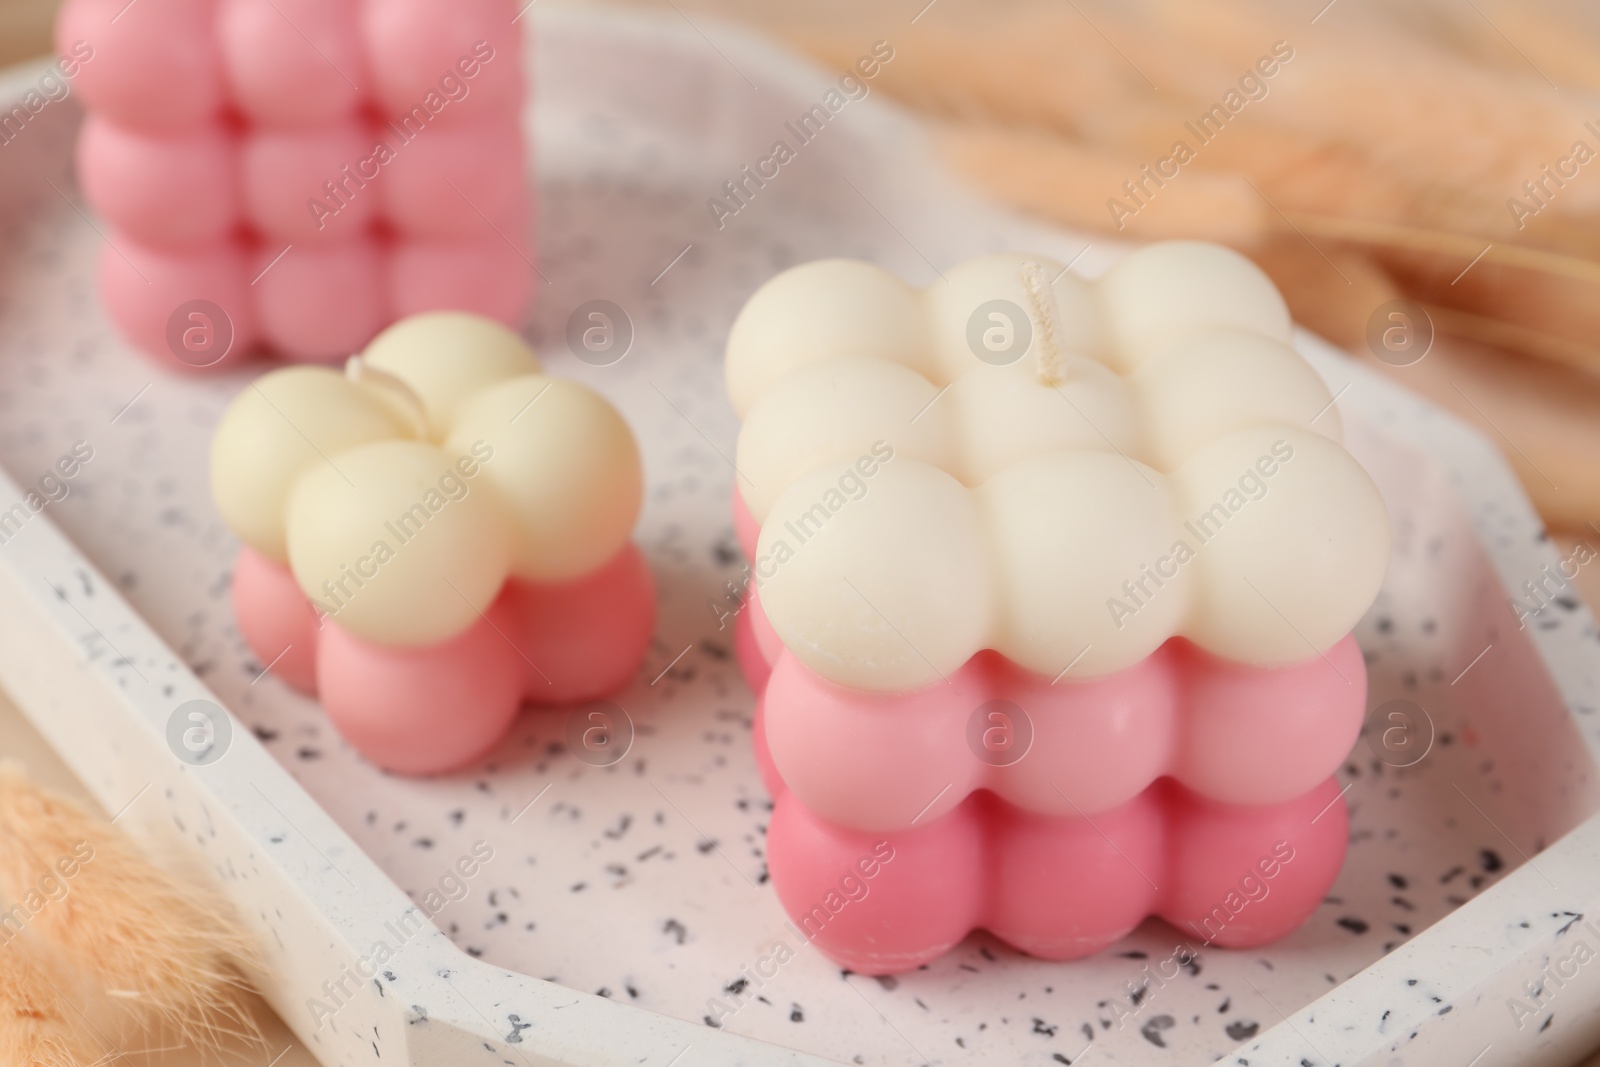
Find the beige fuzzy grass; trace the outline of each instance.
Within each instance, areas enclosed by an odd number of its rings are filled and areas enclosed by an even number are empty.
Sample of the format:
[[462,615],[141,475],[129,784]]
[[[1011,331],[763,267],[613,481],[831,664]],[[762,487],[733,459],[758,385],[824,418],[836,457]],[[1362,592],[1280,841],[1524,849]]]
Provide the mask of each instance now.
[[49,959],[48,954],[37,938],[23,935],[0,944],[0,1064],[33,1067],[75,1067],[102,1062],[106,1059],[80,1018],[76,1018],[62,985],[66,980],[59,965]]
[[[937,136],[947,158],[959,172],[982,182],[1010,202],[1058,222],[1080,229],[1107,230],[1111,217],[1106,204],[1107,191],[1138,175],[1142,160],[1087,149],[1079,143],[1031,131],[972,124],[949,124],[940,128]],[[1144,209],[1122,220],[1121,233],[1128,238],[1188,237],[1237,244],[1255,243],[1269,231],[1268,208],[1243,179],[1233,174],[1198,173],[1171,184]]]
[[[1285,231],[1282,215],[1311,215],[1348,222],[1339,239],[1387,268],[1396,247],[1388,238],[1367,242],[1363,223],[1457,237],[1480,248],[1541,250],[1600,264],[1600,161],[1590,165],[1519,230],[1506,202],[1583,137],[1600,147],[1585,121],[1600,115],[1591,98],[1556,90],[1544,81],[1545,66],[1578,85],[1600,85],[1600,33],[1574,4],[1485,2],[1494,23],[1472,6],[1425,0],[1406,5],[1340,4],[1314,25],[1262,0],[1143,0],[989,5],[972,0],[945,0],[917,26],[895,26],[896,56],[879,74],[875,86],[944,121],[941,145],[958,170],[1006,199],[1057,220],[1131,237],[1208,236],[1251,250],[1264,226]],[[1212,106],[1275,41],[1288,41],[1296,54],[1222,134],[1201,148],[1184,125]],[[1133,217],[1115,226],[1106,202],[1181,137],[1197,147],[1197,158]],[[885,5],[865,4],[855,18],[788,28],[788,37],[829,64],[848,65],[868,32],[888,32],[870,16]],[[1590,341],[1586,319],[1552,321],[1542,309],[1543,329],[1514,320],[1500,338],[1551,338],[1513,347],[1540,358],[1582,350]],[[1537,66],[1508,43],[1500,28],[1513,27],[1544,63]],[[1466,315],[1501,319],[1498,311],[1466,302],[1445,302]],[[1578,302],[1600,303],[1599,288],[1569,293]],[[1538,286],[1548,265],[1531,264],[1528,285]],[[1402,257],[1407,273],[1416,271],[1416,244]],[[1440,264],[1466,264],[1443,247]]]
[[[25,934],[0,945],[0,1049],[9,1051],[37,1041],[53,1060],[38,1052],[35,1061],[0,1058],[0,1063],[87,1063],[86,1048],[67,1039],[82,1036],[81,1015],[104,1014],[104,1031],[135,1049],[168,1042],[214,1050],[232,1038],[260,1043],[260,1035],[243,999],[249,989],[244,974],[257,964],[252,943],[213,894],[151,862],[135,844],[107,821],[66,799],[34,786],[15,768],[0,768],[0,897],[6,909],[34,894]],[[47,945],[73,980],[69,983],[46,981],[41,945]],[[85,989],[87,1008],[67,990]]]

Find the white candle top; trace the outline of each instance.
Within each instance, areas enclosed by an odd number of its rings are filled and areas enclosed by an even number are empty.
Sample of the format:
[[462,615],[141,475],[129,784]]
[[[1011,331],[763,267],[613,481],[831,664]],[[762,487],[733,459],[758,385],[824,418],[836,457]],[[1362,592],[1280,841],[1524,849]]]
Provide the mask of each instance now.
[[937,682],[985,647],[1043,674],[1100,675],[1132,665],[1175,634],[1238,662],[1275,666],[1319,655],[1349,631],[1374,598],[1386,568],[1390,529],[1376,487],[1341,445],[1337,412],[1325,384],[1289,345],[1291,322],[1282,298],[1260,269],[1233,251],[1199,242],[1169,242],[1140,249],[1092,284],[1039,257],[997,255],[969,261],[921,293],[875,265],[836,259],[803,265],[771,279],[748,301],[730,333],[726,367],[730,395],[744,421],[738,444],[739,489],[762,530],[754,568],[766,612],[786,646],[809,668],[842,684],[888,692]]
[[460,312],[417,315],[390,327],[340,371],[304,366],[277,370],[252,383],[228,408],[212,442],[212,489],[219,513],[239,538],[265,556],[290,566],[301,589],[317,609],[359,636],[385,644],[426,645],[449,639],[480,619],[510,575],[533,582],[565,582],[583,577],[611,559],[629,539],[642,502],[642,471],[635,441],[625,422],[603,397],[576,383],[543,375],[533,353],[517,334],[490,320]]

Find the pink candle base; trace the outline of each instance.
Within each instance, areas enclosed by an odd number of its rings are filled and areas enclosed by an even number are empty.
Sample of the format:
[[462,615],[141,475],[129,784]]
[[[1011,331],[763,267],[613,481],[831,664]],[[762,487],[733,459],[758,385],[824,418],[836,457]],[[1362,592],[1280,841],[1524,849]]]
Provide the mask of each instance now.
[[374,763],[397,774],[430,775],[456,770],[482,757],[505,735],[523,702],[544,705],[576,704],[613,693],[627,684],[644,658],[655,623],[655,583],[641,553],[631,544],[598,571],[572,584],[546,585],[511,579],[478,623],[445,643],[421,648],[381,645],[355,637],[330,618],[319,619],[287,569],[247,548],[241,550],[233,578],[233,598],[240,631],[254,653],[291,687],[318,696],[340,734]]
[[[1254,668],[1223,661],[1177,638],[1134,667],[1103,678],[1055,683],[1018,668],[993,652],[981,653],[945,682],[904,694],[880,694],[848,689],[816,676],[780,647],[775,662],[767,663],[760,635],[771,630],[753,594],[740,615],[736,645],[752,689],[761,694],[757,710],[775,767],[789,789],[816,815],[846,826],[886,832],[941,817],[982,788],[1028,811],[1051,815],[1091,814],[1123,804],[1165,775],[1209,800],[1244,805],[1274,804],[1301,795],[1335,772],[1359,735],[1366,706],[1366,668],[1357,642],[1348,636],[1326,654],[1286,668]],[[974,757],[970,717],[990,701],[1005,701],[1004,718],[984,723],[1029,739],[1024,748],[994,754],[990,763]]]
[[1177,928],[1176,946],[1248,948],[1282,937],[1306,921],[1331,886],[1345,857],[1349,814],[1333,780],[1288,803],[1262,808],[1216,804],[1164,779],[1129,802],[1089,820],[1023,813],[991,794],[977,793],[941,820],[888,834],[839,827],[816,817],[787,792],[778,796],[767,836],[772,882],[795,928],[831,960],[855,972],[876,975],[902,973],[934,960],[980,927],[1028,955],[1054,960],[1082,958],[1115,943],[1152,915]]

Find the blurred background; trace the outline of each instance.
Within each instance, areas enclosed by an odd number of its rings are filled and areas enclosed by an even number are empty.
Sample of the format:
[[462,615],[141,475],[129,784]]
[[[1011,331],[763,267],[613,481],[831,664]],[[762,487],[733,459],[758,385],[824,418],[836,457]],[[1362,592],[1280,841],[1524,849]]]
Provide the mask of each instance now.
[[0,0],[0,65],[7,65],[45,54],[51,47],[51,24],[58,4],[54,2],[38,2],[34,0]]
[[1356,0],[866,0],[783,3],[754,0],[658,0],[754,23],[831,66],[847,65],[862,41],[888,36],[898,53],[874,85],[928,119],[952,167],[995,197],[1072,228],[1137,240],[1191,236],[1228,243],[1260,261],[1284,291],[1297,320],[1477,425],[1502,445],[1550,526],[1578,537],[1600,532],[1600,277],[1600,6],[1589,0],[1415,0],[1399,5]]

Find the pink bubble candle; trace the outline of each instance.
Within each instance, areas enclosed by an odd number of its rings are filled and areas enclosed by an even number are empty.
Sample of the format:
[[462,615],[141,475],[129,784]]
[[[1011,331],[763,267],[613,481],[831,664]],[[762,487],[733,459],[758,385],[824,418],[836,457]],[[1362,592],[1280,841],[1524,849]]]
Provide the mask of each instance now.
[[910,860],[885,875],[875,898],[815,939],[824,952],[850,968],[879,974],[919,966],[980,925],[1027,952],[1060,959],[1098,950],[1153,913],[1191,927],[1224,889],[1281,846],[1298,857],[1273,900],[1207,943],[1257,945],[1304,921],[1343,861],[1345,814],[1332,776],[1354,745],[1366,710],[1366,667],[1349,631],[1374,600],[1387,564],[1390,530],[1376,486],[1345,449],[1331,392],[1290,345],[1290,315],[1272,283],[1248,260],[1219,246],[1175,241],[1135,252],[1092,283],[1043,258],[998,254],[960,265],[922,292],[873,265],[837,260],[806,264],[775,277],[753,295],[730,331],[725,373],[740,418],[735,525],[750,565],[748,579],[717,613],[737,617],[739,660],[759,697],[756,757],[778,805],[768,837],[775,888],[797,922],[850,858],[877,844]]
[[418,315],[388,328],[341,372],[322,367],[280,368],[248,386],[223,415],[211,448],[213,496],[221,516],[244,544],[233,578],[233,596],[240,632],[262,663],[287,684],[318,696],[339,732],[374,763],[402,774],[435,774],[459,768],[482,756],[501,739],[523,703],[572,704],[598,698],[626,685],[643,659],[653,630],[655,603],[652,575],[630,538],[643,498],[637,444],[619,414],[600,396],[572,382],[547,376],[520,337],[487,318],[452,312]]
[[90,43],[95,55],[75,83],[88,110],[77,153],[80,187],[108,227],[99,270],[100,293],[116,326],[134,346],[174,366],[206,366],[262,346],[294,361],[335,361],[357,351],[391,321],[424,311],[454,307],[516,326],[527,309],[533,273],[528,236],[532,206],[525,175],[521,113],[525,94],[520,35],[512,0],[67,0],[57,22],[58,41]]

